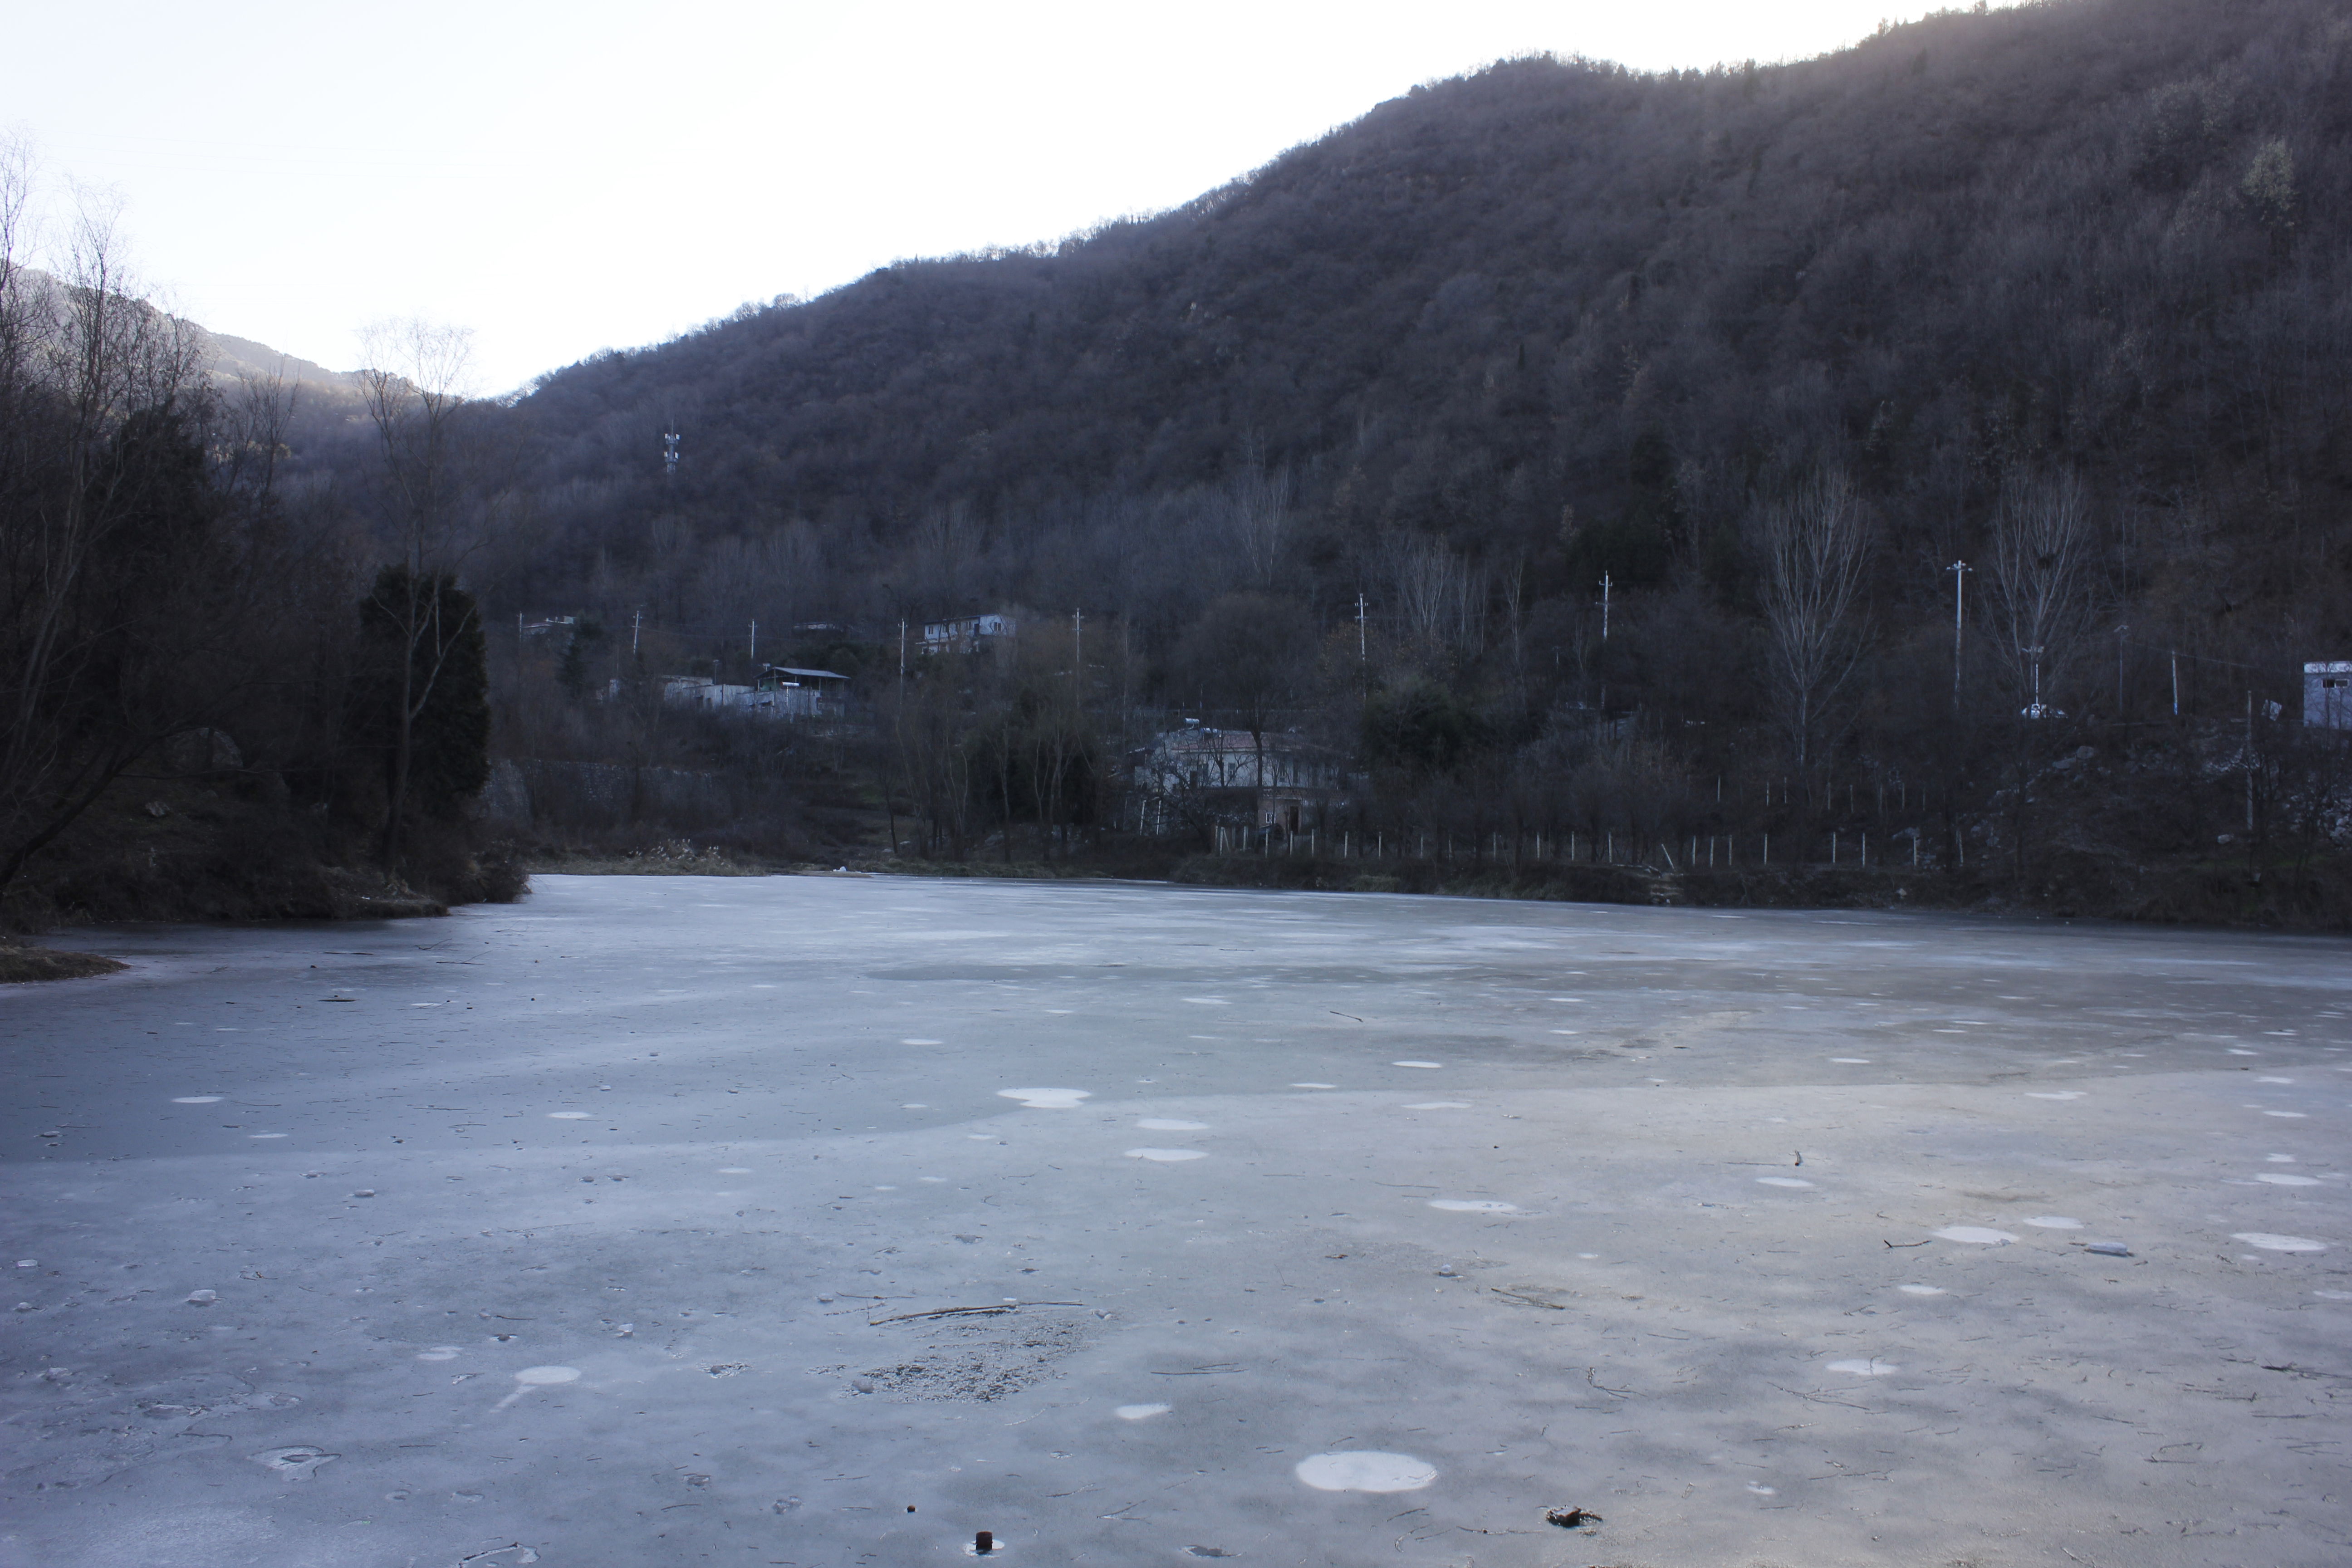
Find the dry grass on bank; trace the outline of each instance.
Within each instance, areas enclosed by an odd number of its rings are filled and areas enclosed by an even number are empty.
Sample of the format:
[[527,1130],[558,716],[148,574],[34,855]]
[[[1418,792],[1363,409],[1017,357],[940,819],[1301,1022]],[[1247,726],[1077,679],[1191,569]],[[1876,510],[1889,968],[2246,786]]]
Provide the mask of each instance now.
[[81,978],[124,971],[129,966],[121,962],[103,956],[0,942],[0,984]]

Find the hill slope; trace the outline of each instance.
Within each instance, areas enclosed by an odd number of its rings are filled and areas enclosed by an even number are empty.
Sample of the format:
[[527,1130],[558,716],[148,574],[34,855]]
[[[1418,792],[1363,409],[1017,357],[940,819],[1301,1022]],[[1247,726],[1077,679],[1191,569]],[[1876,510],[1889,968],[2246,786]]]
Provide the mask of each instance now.
[[[902,264],[812,303],[756,310],[682,340],[553,374],[526,404],[568,556],[517,572],[517,585],[553,592],[589,552],[661,572],[641,519],[661,509],[709,536],[760,536],[795,518],[813,521],[836,598],[877,577],[934,595],[948,586],[911,556],[926,513],[999,545],[962,590],[1142,607],[1182,588],[1199,550],[1134,558],[1134,510],[1249,470],[1287,471],[1321,543],[1306,557],[1352,593],[1382,531],[1442,537],[1465,554],[1657,583],[1738,522],[1771,471],[1837,459],[1895,514],[1902,546],[1945,557],[1969,548],[2004,466],[2060,460],[2084,469],[2103,500],[2214,532],[2230,566],[2195,551],[2192,580],[2165,584],[2205,615],[2294,588],[2235,560],[2241,535],[2320,550],[2345,493],[2352,53],[2342,7],[2315,0],[2079,0],[1897,26],[1850,52],[1788,68],[1645,77],[1581,61],[1519,60],[1415,92],[1180,211],[1021,254]],[[688,459],[673,491],[657,487],[662,424],[684,429]],[[2338,637],[2349,631],[2340,595],[2312,608]],[[1079,531],[1040,560],[1040,535],[1091,514]],[[1569,508],[1586,536],[1572,556],[1559,544]]]

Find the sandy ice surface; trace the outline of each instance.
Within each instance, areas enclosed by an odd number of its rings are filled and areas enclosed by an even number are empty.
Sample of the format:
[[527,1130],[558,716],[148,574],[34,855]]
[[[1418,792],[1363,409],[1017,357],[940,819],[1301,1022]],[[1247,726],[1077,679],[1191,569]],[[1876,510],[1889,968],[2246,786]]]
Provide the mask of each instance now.
[[[986,1528],[1028,1564],[1783,1565],[2339,1565],[2352,1561],[2351,942],[1912,915],[1765,913],[985,881],[542,877],[526,904],[383,926],[79,932],[129,973],[0,992],[7,1294],[0,1302],[0,1563],[10,1568],[385,1568],[950,1563]],[[1573,1506],[1601,1518],[1576,1532],[1544,1519]]]

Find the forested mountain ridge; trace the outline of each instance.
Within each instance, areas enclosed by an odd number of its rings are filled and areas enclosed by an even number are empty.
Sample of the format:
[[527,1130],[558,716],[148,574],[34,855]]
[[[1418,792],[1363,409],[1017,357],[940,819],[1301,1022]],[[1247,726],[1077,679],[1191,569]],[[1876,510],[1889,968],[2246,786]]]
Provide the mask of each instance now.
[[[1870,595],[1888,607],[1948,597],[1934,566],[1975,551],[2005,472],[2066,466],[2082,475],[2128,594],[2151,596],[2210,652],[2274,658],[2352,637],[2344,537],[2352,21],[2323,0],[2069,0],[2011,10],[1937,16],[1804,64],[1647,76],[1588,62],[1524,59],[1422,89],[1182,209],[1024,253],[901,264],[817,300],[755,310],[657,348],[604,356],[550,375],[516,411],[534,434],[543,531],[498,574],[517,594],[562,597],[658,595],[668,619],[728,620],[772,578],[777,613],[916,613],[997,597],[1114,610],[1171,638],[1220,587],[1280,585],[1328,619],[1360,589],[1392,610],[1395,546],[1438,541],[1473,568],[1526,572],[1528,591],[1585,601],[1597,577],[1661,590],[1683,569],[1735,592],[1758,500],[1824,463],[1843,466],[1883,517]],[[1235,475],[1272,476],[1293,529],[1276,563],[1232,539]],[[686,436],[677,481],[659,480],[664,423]]]

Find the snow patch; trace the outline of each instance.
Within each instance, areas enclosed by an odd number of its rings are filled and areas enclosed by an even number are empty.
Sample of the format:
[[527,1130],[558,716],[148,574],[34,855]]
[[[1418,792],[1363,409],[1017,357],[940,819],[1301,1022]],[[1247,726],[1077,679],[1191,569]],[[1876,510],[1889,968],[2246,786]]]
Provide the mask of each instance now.
[[1297,1478],[1307,1486],[1323,1490],[1386,1493],[1420,1489],[1430,1485],[1438,1476],[1435,1468],[1410,1455],[1371,1451],[1312,1455],[1294,1467]]

